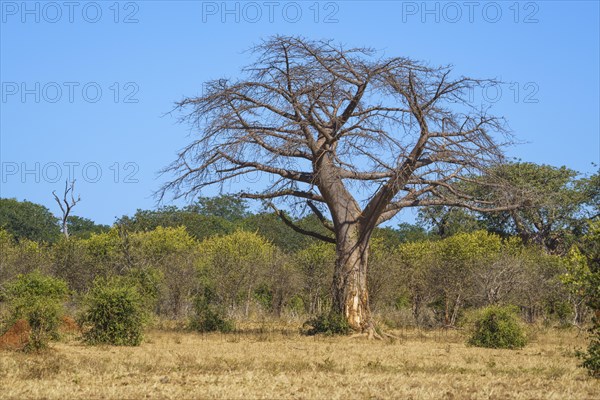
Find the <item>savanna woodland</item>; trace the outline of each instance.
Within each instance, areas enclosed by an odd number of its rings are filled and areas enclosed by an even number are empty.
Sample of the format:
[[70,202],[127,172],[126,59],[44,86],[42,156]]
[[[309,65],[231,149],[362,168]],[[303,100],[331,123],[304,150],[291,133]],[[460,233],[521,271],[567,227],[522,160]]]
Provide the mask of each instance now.
[[[218,79],[205,84],[202,96],[182,98],[173,111],[192,129],[191,141],[163,171],[168,183],[157,190],[158,208],[120,217],[109,227],[76,215],[78,198],[74,182],[67,182],[63,196],[53,194],[63,214],[58,219],[43,205],[8,198],[0,199],[0,349],[0,387],[9,396],[60,398],[65,392],[48,390],[47,382],[65,385],[78,397],[141,397],[141,388],[152,384],[157,397],[440,398],[592,398],[599,393],[600,355],[600,174],[584,175],[565,166],[544,165],[505,157],[505,151],[514,141],[505,119],[473,105],[467,94],[474,88],[496,81],[459,76],[450,66],[433,66],[408,58],[384,57],[377,51],[294,37],[272,37],[252,49],[253,62],[241,70],[238,79]],[[416,223],[398,223],[397,214],[413,208]],[[204,189],[215,186],[224,194],[206,198]],[[186,206],[167,205],[173,199],[186,198]],[[440,386],[439,380],[453,380],[452,387]]]

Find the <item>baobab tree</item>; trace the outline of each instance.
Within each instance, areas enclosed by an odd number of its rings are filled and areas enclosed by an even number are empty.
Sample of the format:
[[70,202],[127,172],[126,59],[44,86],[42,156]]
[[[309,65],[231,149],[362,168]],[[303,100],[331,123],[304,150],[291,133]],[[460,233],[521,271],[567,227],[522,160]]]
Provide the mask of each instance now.
[[[475,182],[488,168],[503,161],[502,146],[495,137],[507,138],[504,120],[468,103],[469,91],[490,81],[461,77],[453,78],[451,66],[434,67],[406,58],[385,58],[368,48],[346,48],[329,41],[313,41],[302,38],[277,36],[264,41],[251,50],[255,61],[241,71],[242,77],[236,80],[219,79],[208,82],[202,96],[185,98],[176,104],[182,122],[189,122],[199,135],[178,154],[177,159],[162,171],[173,176],[157,193],[161,201],[168,192],[177,198],[194,196],[204,188],[229,182],[256,173],[268,176],[261,190],[241,190],[235,193],[244,198],[267,200],[287,224],[297,231],[335,244],[337,257],[332,287],[333,311],[344,316],[354,330],[370,334],[374,331],[367,288],[369,241],[375,227],[392,218],[405,208],[436,205],[460,206],[479,211],[508,209],[514,206],[474,197],[461,189],[461,182]],[[298,227],[277,205],[304,202],[332,234],[325,235]]]

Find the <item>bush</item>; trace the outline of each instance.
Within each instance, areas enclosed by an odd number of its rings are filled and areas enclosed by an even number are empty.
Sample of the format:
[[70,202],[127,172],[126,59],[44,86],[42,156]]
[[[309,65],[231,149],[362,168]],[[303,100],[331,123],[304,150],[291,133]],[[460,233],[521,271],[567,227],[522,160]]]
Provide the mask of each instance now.
[[580,355],[583,360],[582,366],[588,370],[589,375],[596,378],[600,378],[600,219],[589,224],[589,233],[584,236],[583,241],[583,248],[585,249],[587,270],[581,278],[577,285],[582,289],[587,299],[586,304],[595,314],[592,320],[592,325],[589,330],[590,338],[590,342],[588,346],[587,352]]
[[191,329],[201,332],[213,332],[218,331],[224,333],[232,332],[235,328],[234,323],[226,318],[224,310],[219,306],[214,303],[215,298],[214,291],[209,288],[204,288],[196,297],[194,303],[195,314],[192,318],[190,324]]
[[11,310],[9,327],[22,318],[27,321],[31,329],[27,350],[39,350],[47,347],[49,339],[58,339],[58,328],[61,317],[64,313],[64,302],[68,293],[67,285],[65,281],[45,275],[38,271],[19,276],[7,285],[6,296]]
[[90,344],[108,344],[115,345],[136,346],[140,344],[143,338],[143,329],[149,317],[145,307],[147,301],[140,293],[137,285],[133,284],[130,279],[119,277],[106,278],[99,278],[95,280],[93,286],[84,299],[84,311],[79,318],[79,322],[84,332],[84,341]]
[[596,272],[589,278],[592,294],[591,298],[588,302],[588,304],[596,313],[592,320],[592,325],[589,330],[590,340],[587,351],[579,354],[579,356],[584,360],[581,366],[587,369],[590,376],[600,379],[600,314],[598,310],[600,309],[600,273]]
[[477,312],[473,319],[473,330],[467,344],[479,347],[494,348],[516,349],[524,347],[527,341],[525,334],[514,308],[510,307],[489,306]]
[[342,315],[332,312],[321,314],[305,322],[303,326],[303,333],[309,335],[321,334],[332,335],[344,335],[349,334],[351,330],[350,326],[346,320]]
[[581,366],[588,370],[589,375],[595,378],[600,378],[600,325],[597,321],[595,324],[590,330],[592,336],[592,340],[591,340],[586,353],[579,353],[579,357],[583,359]]
[[201,332],[217,332],[227,333],[232,332],[235,328],[233,322],[223,317],[222,312],[212,307],[207,307],[198,313],[193,317],[190,325],[191,329]]

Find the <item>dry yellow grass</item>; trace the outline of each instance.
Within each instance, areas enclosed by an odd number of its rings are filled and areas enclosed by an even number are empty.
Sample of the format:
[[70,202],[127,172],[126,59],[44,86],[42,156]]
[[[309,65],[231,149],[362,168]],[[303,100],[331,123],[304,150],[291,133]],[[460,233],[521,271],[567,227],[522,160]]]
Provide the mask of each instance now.
[[590,378],[578,366],[573,349],[584,346],[584,337],[573,331],[550,331],[538,334],[536,339],[524,349],[516,351],[473,348],[465,346],[463,337],[457,332],[439,332],[397,331],[402,339],[394,342],[370,341],[346,338],[305,337],[292,333],[263,332],[223,335],[156,331],[150,332],[141,347],[86,347],[74,340],[54,344],[50,351],[38,355],[4,351],[0,353],[0,399],[44,399],[135,399],[156,398],[177,399],[205,398],[388,399],[600,399],[600,383]]

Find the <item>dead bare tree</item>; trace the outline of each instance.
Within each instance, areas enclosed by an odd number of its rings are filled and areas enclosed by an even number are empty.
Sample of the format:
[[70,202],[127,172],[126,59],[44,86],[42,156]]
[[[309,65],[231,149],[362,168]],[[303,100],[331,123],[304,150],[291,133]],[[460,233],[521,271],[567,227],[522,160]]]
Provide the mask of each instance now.
[[65,187],[62,200],[57,196],[56,191],[52,192],[55,200],[58,204],[62,212],[62,217],[61,221],[62,231],[66,238],[70,237],[69,236],[68,229],[68,218],[73,207],[81,200],[79,195],[75,200],[74,191],[75,179],[69,184],[68,179],[65,182]]
[[[236,193],[245,198],[268,200],[287,224],[297,231],[336,244],[337,258],[332,288],[334,311],[343,315],[354,330],[372,335],[374,331],[367,289],[367,269],[370,236],[376,226],[392,218],[405,208],[432,205],[452,205],[480,211],[513,209],[514,204],[498,204],[486,198],[477,198],[461,189],[461,182],[474,182],[491,166],[503,162],[502,147],[492,136],[508,137],[503,120],[469,104],[468,93],[472,88],[491,82],[463,77],[451,78],[452,67],[432,67],[407,58],[383,58],[369,48],[345,48],[330,41],[311,41],[303,38],[276,36],[251,49],[257,61],[242,70],[245,78],[234,81],[222,79],[208,82],[204,95],[179,101],[176,109],[183,112],[181,120],[199,131],[199,137],[180,151],[176,161],[161,172],[174,175],[157,193],[160,202],[169,191],[176,198],[195,196],[201,189],[257,173],[268,175],[272,180],[261,190],[242,190]],[[293,203],[305,202],[332,234],[326,235],[301,229],[274,204],[286,200]]]

